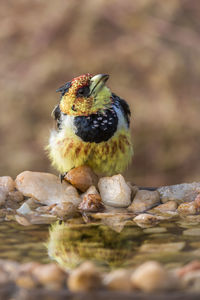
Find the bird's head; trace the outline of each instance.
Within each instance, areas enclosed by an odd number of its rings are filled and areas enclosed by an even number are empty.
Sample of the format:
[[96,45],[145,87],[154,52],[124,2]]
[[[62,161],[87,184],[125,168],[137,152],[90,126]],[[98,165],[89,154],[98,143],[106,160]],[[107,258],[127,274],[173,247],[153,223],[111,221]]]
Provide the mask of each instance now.
[[63,86],[56,91],[61,93],[60,109],[63,113],[75,116],[85,116],[110,107],[111,103],[111,92],[109,88],[105,84],[109,77],[109,75],[104,74],[100,74],[93,76],[88,73],[75,78],[68,82]]

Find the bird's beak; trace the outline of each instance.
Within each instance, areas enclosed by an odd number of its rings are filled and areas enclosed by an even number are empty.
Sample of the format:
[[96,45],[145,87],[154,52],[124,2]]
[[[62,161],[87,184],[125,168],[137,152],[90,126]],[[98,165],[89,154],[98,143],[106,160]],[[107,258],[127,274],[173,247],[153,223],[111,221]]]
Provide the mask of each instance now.
[[109,77],[109,75],[105,74],[99,74],[94,76],[93,76],[90,81],[90,95],[93,94],[97,94],[102,88],[105,84],[106,80],[107,81]]

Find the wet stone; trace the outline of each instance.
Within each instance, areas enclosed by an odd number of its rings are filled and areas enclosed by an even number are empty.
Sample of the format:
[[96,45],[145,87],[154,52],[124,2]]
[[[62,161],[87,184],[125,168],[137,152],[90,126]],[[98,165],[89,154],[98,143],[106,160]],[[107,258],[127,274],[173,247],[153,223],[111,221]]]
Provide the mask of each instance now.
[[69,289],[74,292],[82,292],[91,290],[95,290],[101,287],[102,283],[101,277],[100,273],[94,264],[88,261],[89,262],[85,262],[72,272],[69,276],[67,283]]
[[81,191],[84,192],[92,185],[97,186],[98,181],[98,177],[89,166],[80,166],[69,171],[64,178],[65,180],[69,182],[75,187]]
[[192,182],[194,183],[186,183],[168,186],[165,186],[158,188],[158,192],[160,193],[161,198],[161,202],[164,203],[171,200],[175,201],[179,204],[185,202],[189,202],[194,201],[198,194],[200,189],[200,183],[196,182]]
[[174,243],[162,243],[164,244],[158,243],[160,244],[154,243],[147,243],[142,245],[139,249],[140,252],[150,252],[154,253],[156,252],[160,253],[167,252],[177,252],[183,250],[186,244],[185,242],[176,242]]
[[198,209],[195,202],[194,201],[192,202],[185,202],[179,205],[178,208],[178,213],[181,215],[193,215],[197,214],[198,210]]
[[1,189],[7,193],[9,193],[9,192],[14,190],[15,186],[15,184],[13,180],[10,176],[4,176],[0,177],[0,189]]
[[131,277],[131,279],[133,287],[134,287],[146,292],[152,292],[166,290],[175,288],[176,282],[164,268],[162,265],[155,261],[149,261],[139,266],[133,273]]
[[16,186],[19,191],[23,193],[23,195],[34,198],[42,204],[51,205],[55,203],[70,202],[77,206],[80,202],[80,198],[78,193],[76,189],[65,181],[63,181],[61,185],[59,178],[52,174],[48,173],[33,172],[25,171],[17,176],[16,181]]
[[163,227],[154,227],[150,228],[147,228],[143,230],[144,233],[149,234],[159,233],[163,233],[167,232],[167,229]]
[[162,217],[156,216],[149,214],[140,214],[133,219],[136,224],[141,227],[144,228],[156,226],[162,219]]
[[172,211],[172,212],[176,211],[176,210],[178,206],[178,204],[174,201],[167,201],[166,203],[158,205],[159,206],[154,207],[151,211],[156,213],[157,212],[167,212]]
[[8,202],[9,200],[14,202],[18,202],[16,203],[23,201],[24,197],[22,193],[18,191],[11,191],[8,193],[7,200]]
[[130,277],[130,271],[129,271],[125,269],[117,269],[119,270],[115,270],[105,275],[104,280],[103,278],[103,283],[106,288],[112,290],[130,291],[132,289],[132,285]]
[[145,211],[151,208],[160,203],[160,196],[158,192],[157,191],[153,191],[139,190],[136,194],[132,203],[128,208],[128,211],[130,211],[134,213],[140,213]]
[[194,236],[200,236],[200,228],[190,228],[192,229],[188,229],[184,231],[183,230],[183,235]]
[[130,205],[131,201],[131,190],[130,188],[125,181],[124,177],[120,174],[119,175],[115,175],[111,177],[104,177],[99,180],[98,186],[100,193],[102,199],[105,205],[107,205],[115,207],[127,207]]
[[101,195],[95,194],[86,194],[81,203],[79,204],[78,209],[82,211],[95,212],[101,211],[105,210],[105,207],[100,196]]

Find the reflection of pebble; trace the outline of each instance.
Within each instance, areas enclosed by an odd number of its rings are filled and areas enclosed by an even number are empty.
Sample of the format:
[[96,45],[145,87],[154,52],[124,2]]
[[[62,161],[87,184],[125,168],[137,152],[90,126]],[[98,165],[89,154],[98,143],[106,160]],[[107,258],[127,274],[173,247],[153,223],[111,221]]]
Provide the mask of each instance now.
[[147,228],[143,230],[143,232],[148,234],[155,233],[162,233],[167,232],[167,229],[163,227],[155,227],[151,228]]
[[192,229],[188,229],[184,231],[183,230],[183,235],[196,236],[200,236],[200,228],[190,228]]

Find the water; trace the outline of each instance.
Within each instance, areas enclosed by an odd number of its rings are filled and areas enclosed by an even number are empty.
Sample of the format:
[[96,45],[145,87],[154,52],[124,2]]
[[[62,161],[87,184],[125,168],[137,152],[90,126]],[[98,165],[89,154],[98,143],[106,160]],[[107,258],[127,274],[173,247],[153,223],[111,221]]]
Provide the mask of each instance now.
[[133,267],[138,265],[145,261],[153,259],[164,263],[168,268],[172,268],[180,266],[195,259],[200,259],[200,223],[189,224],[182,220],[174,222],[164,222],[158,226],[151,228],[142,229],[130,221],[124,227],[114,226],[110,226],[100,223],[76,224],[67,224],[56,222],[53,226],[41,225],[37,225],[24,227],[14,222],[4,222],[0,223],[0,258],[15,260],[20,262],[37,261],[42,263],[46,263],[52,260],[56,260],[61,265],[68,269],[74,268],[81,262],[85,260],[92,260],[108,269],[123,267]]

